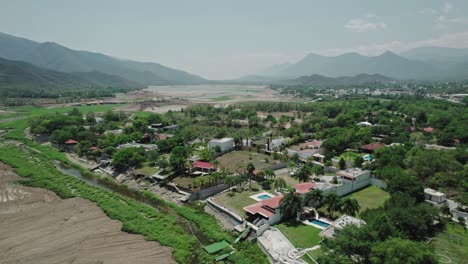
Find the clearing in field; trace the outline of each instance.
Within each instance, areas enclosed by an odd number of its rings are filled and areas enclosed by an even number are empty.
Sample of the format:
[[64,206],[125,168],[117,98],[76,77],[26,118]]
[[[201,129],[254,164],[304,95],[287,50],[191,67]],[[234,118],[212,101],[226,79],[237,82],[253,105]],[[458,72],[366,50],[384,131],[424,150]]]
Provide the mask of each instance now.
[[367,209],[378,208],[378,207],[383,205],[386,200],[390,197],[389,193],[388,193],[381,189],[375,186],[371,186],[356,192],[348,196],[357,200],[361,208],[360,211],[361,212]]
[[431,242],[439,259],[439,263],[447,263],[460,264],[468,262],[468,235],[460,224],[454,223],[447,223],[445,231],[438,234]]
[[279,161],[273,160],[271,156],[255,152],[245,151],[234,151],[217,158],[220,166],[230,170],[231,171],[236,171],[240,169],[245,170],[246,166],[251,162],[253,163],[256,169],[264,169],[272,165],[279,163]]

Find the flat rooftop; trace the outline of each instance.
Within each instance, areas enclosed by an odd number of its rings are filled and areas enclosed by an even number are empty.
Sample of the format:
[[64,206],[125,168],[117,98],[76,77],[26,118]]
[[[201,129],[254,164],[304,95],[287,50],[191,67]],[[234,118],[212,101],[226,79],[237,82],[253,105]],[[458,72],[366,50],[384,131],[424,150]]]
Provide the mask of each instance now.
[[339,171],[336,173],[337,175],[349,178],[355,178],[361,175],[369,172],[369,171],[358,168],[352,168],[348,169]]
[[428,194],[434,196],[444,196],[445,194],[441,192],[439,192],[435,190],[429,188],[425,188],[424,191],[425,194]]

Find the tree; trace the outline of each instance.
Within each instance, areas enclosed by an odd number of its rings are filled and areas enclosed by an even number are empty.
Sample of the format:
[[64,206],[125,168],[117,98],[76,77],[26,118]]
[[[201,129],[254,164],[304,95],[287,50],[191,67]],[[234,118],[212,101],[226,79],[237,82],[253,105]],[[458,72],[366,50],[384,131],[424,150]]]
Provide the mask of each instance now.
[[377,236],[380,240],[381,241],[385,241],[389,236],[397,237],[399,232],[393,224],[389,217],[384,213],[380,215],[371,223],[371,224],[377,235]]
[[281,177],[280,177],[276,179],[275,178],[274,184],[273,182],[275,188],[278,190],[283,189],[287,187],[287,184],[285,180]]
[[354,160],[354,165],[359,168],[361,168],[363,163],[364,163],[364,158],[363,160],[362,156],[358,155],[360,156],[357,156]]
[[207,161],[211,161],[213,159],[214,153],[213,149],[209,148],[204,148],[199,152],[199,156],[201,160]]
[[224,179],[225,185],[226,183],[229,187],[229,193],[231,193],[231,187],[235,185],[235,178],[231,177],[227,177]]
[[187,148],[182,146],[178,146],[174,148],[173,148],[170,154],[169,163],[175,171],[179,173],[184,171],[186,169],[185,165],[186,165],[187,158],[189,154],[189,152]]
[[264,172],[266,177],[270,179],[272,179],[276,176],[275,172],[271,169],[266,169]]
[[129,148],[124,148],[119,150],[113,154],[112,159],[112,164],[116,169],[121,171],[129,168],[130,167],[135,167],[140,165],[145,159],[145,152],[143,148],[131,147]]
[[341,199],[340,211],[346,214],[351,216],[355,216],[360,209],[360,206],[357,200],[352,198],[347,197],[342,200]]
[[346,163],[344,159],[342,157],[339,161],[339,168],[342,170],[346,169]]
[[330,216],[332,216],[332,212],[334,211],[338,211],[340,204],[340,198],[334,191],[327,193],[325,196],[325,204],[327,207],[327,211]]
[[252,179],[254,175],[255,167],[253,163],[251,162],[249,162],[246,167],[247,174],[249,181],[249,188],[251,188],[251,184],[252,180],[250,179]]
[[415,264],[434,264],[438,263],[436,256],[434,252],[429,245],[423,242],[416,242],[399,238],[392,238],[380,243],[378,243],[373,246],[371,252],[371,258],[370,256],[371,263],[386,264],[400,263]]
[[404,174],[398,174],[393,176],[390,180],[388,188],[388,192],[391,194],[398,192],[404,193],[411,197],[415,198],[419,202],[424,201],[424,189],[422,183],[418,178]]
[[314,206],[318,206],[319,205],[323,202],[324,198],[323,191],[319,189],[313,189],[312,191],[308,192],[305,196],[304,200],[304,204],[308,205],[311,204]]
[[291,219],[295,218],[300,207],[302,203],[302,198],[296,194],[293,190],[291,190],[281,199],[280,204],[283,217],[283,218],[287,219]]

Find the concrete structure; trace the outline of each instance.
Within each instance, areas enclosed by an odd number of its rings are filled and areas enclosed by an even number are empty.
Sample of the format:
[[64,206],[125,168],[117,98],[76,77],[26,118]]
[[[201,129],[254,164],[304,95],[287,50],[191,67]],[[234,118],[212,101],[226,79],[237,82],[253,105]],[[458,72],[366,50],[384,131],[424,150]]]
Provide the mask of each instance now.
[[429,188],[425,188],[427,189],[424,189],[424,194],[426,202],[430,203],[434,205],[441,205],[447,201],[446,196],[445,194]]
[[233,138],[223,138],[221,139],[216,139],[210,140],[209,145],[209,147],[213,149],[214,148],[217,146],[219,146],[221,150],[221,152],[232,149],[235,147],[235,142]]
[[361,168],[349,168],[351,169],[342,170],[337,172],[336,174],[342,178],[342,179],[351,181],[358,182],[366,180],[370,178],[370,171],[359,169]]
[[346,215],[342,215],[341,217],[336,220],[325,229],[319,233],[320,236],[325,237],[332,238],[341,230],[346,226],[349,225],[353,225],[360,226],[365,224],[365,221],[362,220],[351,216]]
[[278,196],[264,200],[260,202],[243,208],[249,220],[253,221],[258,218],[262,218],[267,220],[270,225],[272,225],[280,221],[282,216],[280,206],[280,202],[284,195],[280,195]]
[[127,143],[117,146],[118,151],[120,149],[133,147],[140,148],[138,147],[144,148],[146,152],[150,151],[155,150],[158,148],[157,145],[153,144],[149,144],[131,143]]

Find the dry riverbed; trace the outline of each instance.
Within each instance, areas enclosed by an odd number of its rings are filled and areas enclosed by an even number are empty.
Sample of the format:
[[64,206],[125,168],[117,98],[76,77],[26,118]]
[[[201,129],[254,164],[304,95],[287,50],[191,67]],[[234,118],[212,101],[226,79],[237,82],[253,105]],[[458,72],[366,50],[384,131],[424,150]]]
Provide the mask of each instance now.
[[0,263],[32,263],[36,264],[73,263],[173,263],[171,248],[165,247],[156,242],[145,241],[143,236],[130,234],[121,231],[122,224],[107,217],[102,210],[93,203],[81,198],[61,199],[52,192],[44,189],[27,187],[14,183],[22,179],[13,172],[10,167],[0,162]]

